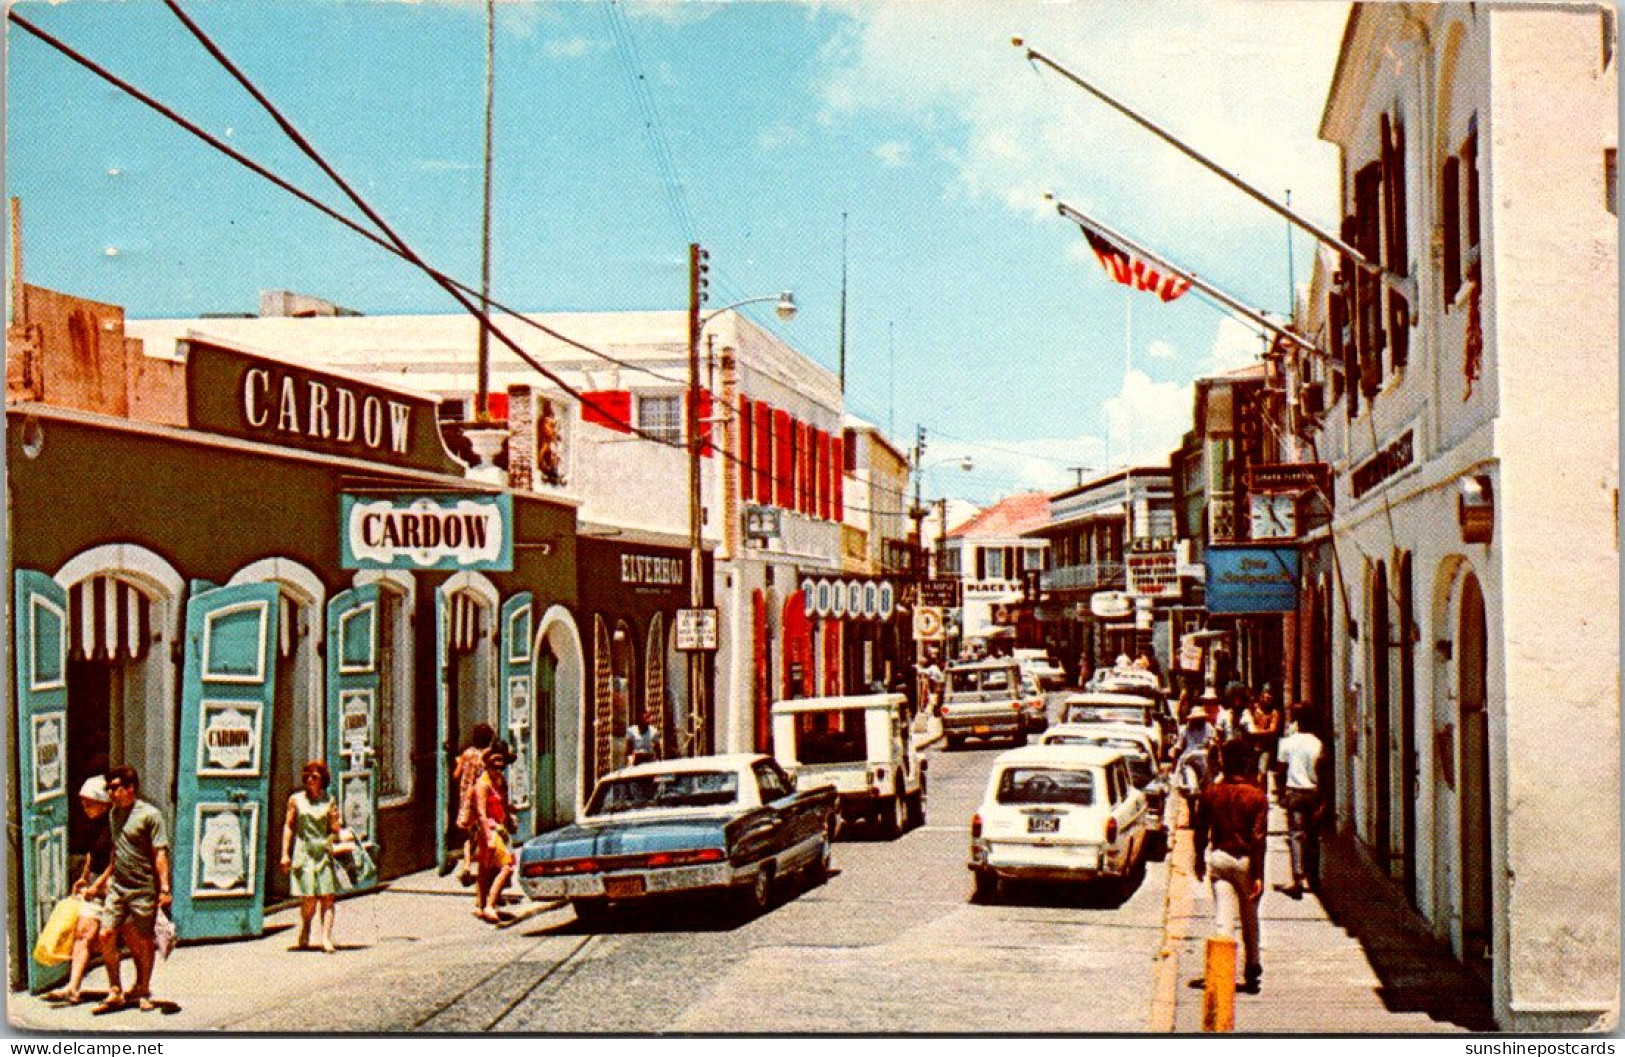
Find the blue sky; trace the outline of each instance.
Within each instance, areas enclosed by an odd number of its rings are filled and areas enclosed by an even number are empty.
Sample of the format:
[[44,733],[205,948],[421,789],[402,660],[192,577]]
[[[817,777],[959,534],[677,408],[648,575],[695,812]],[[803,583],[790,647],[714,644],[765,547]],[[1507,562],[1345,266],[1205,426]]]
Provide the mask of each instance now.
[[[976,499],[1073,481],[1066,467],[1162,459],[1189,423],[1191,378],[1246,362],[1260,342],[1193,295],[1169,306],[1107,282],[1079,235],[1040,200],[1051,190],[1263,308],[1288,309],[1285,223],[1055,75],[1027,64],[1009,40],[1019,34],[1257,183],[1330,227],[1336,224],[1336,153],[1314,138],[1348,5],[1322,2],[873,3],[499,3],[492,293],[520,310],[680,308],[686,301],[686,243],[698,239],[713,255],[714,305],[790,287],[803,308],[792,324],[757,316],[806,354],[833,368],[837,362],[842,212],[848,214],[848,408],[911,441],[916,422],[931,432],[927,463],[970,453],[977,469],[935,468],[926,487]],[[455,311],[444,294],[409,268],[250,174],[12,27],[7,74],[7,193],[23,198],[26,278],[34,283],[126,306],[132,318],[254,310],[260,289],[294,288],[370,313]],[[474,284],[478,280],[484,61],[483,3],[216,0],[186,4],[189,12],[428,260]],[[340,198],[157,0],[22,2],[14,9],[330,203]],[[639,78],[653,107],[663,166],[633,89]],[[1297,280],[1307,278],[1311,244],[1295,236]]]

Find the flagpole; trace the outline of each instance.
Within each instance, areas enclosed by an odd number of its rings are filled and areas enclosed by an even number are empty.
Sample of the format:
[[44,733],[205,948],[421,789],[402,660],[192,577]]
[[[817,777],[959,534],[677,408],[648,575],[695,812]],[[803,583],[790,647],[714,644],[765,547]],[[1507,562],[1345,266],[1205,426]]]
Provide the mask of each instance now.
[[1123,383],[1125,424],[1124,467],[1130,465],[1134,445],[1132,401],[1128,399],[1127,393],[1132,369],[1132,307],[1135,290],[1132,286],[1124,288],[1125,312],[1125,370]]
[[1167,259],[1091,217],[1077,210],[1051,194],[1046,194],[1045,198],[1054,202],[1059,214],[1082,227],[1096,231],[1160,268],[1177,275],[1215,299],[1234,312],[1292,342],[1307,351],[1322,356],[1326,355],[1313,343],[1285,327],[1272,321],[1260,312],[1250,308],[1192,272],[1170,263]]
[[1415,301],[1415,282],[1408,277],[1398,275],[1371,260],[1358,250],[1301,215],[1283,206],[1167,131],[1038,50],[1026,45],[1022,38],[1011,38],[1015,47],[1024,49],[1026,57],[1043,63],[1061,75],[1213,172],[1261,204],[1312,234],[1316,239],[1352,260],[1356,265],[1375,275],[1410,301]]

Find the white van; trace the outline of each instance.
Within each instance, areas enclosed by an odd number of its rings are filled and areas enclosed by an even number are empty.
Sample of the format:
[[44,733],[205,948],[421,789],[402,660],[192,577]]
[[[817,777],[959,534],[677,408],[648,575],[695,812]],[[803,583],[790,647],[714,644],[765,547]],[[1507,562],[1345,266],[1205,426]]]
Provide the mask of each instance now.
[[874,819],[892,837],[925,822],[926,762],[914,747],[905,697],[899,693],[870,695],[796,699],[776,702],[772,709],[774,754],[778,762],[795,780],[798,791],[832,784],[837,790],[842,820]]

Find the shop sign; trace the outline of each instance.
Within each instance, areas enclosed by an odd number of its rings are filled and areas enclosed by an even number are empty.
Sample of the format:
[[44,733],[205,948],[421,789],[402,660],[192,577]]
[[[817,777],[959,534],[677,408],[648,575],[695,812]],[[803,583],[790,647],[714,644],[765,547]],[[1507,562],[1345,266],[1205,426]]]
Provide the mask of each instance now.
[[718,649],[717,612],[715,608],[693,608],[676,610],[676,648],[681,651],[713,651]]
[[1356,467],[1350,474],[1351,491],[1353,498],[1359,499],[1378,485],[1398,474],[1411,465],[1414,460],[1413,430],[1408,429],[1395,440]]
[[1131,553],[1125,556],[1127,579],[1127,594],[1134,597],[1153,598],[1177,598],[1180,593],[1177,554],[1171,549],[1166,550]]
[[439,433],[436,402],[427,397],[222,347],[192,338],[182,344],[187,367],[189,425],[194,429],[306,450],[460,475],[463,467],[446,452]]
[[805,577],[800,585],[804,601],[804,614],[810,618],[847,618],[880,621],[889,620],[896,610],[897,588],[891,581],[860,578]]
[[1178,666],[1182,669],[1187,671],[1198,672],[1202,670],[1202,665],[1204,650],[1192,636],[1184,636],[1178,655]]
[[66,713],[59,711],[32,715],[32,769],[34,780],[34,802],[40,802],[65,793],[65,775],[63,765],[63,732]]
[[200,776],[250,777],[260,773],[260,724],[261,704],[250,701],[205,701],[201,702],[202,718],[197,771]]
[[1134,610],[1134,598],[1125,592],[1106,591],[1093,594],[1089,601],[1090,612],[1095,616],[1104,620],[1119,620],[1131,616]]
[[913,628],[915,640],[921,642],[941,642],[944,636],[944,617],[940,607],[920,606],[914,610]]
[[1269,492],[1293,492],[1316,491],[1330,495],[1330,473],[1328,464],[1323,462],[1306,463],[1280,463],[1260,464],[1248,468],[1244,477],[1248,493]]
[[369,769],[342,773],[340,781],[341,801],[340,815],[344,825],[352,831],[360,841],[371,840],[373,816],[372,773]]
[[1298,604],[1299,552],[1295,547],[1209,547],[1206,553],[1206,608],[1211,613],[1237,614],[1295,612]]
[[374,498],[345,494],[340,496],[342,567],[346,569],[417,569],[510,571],[513,565],[512,502],[511,495],[423,495]]
[[372,690],[364,687],[341,691],[341,740],[346,754],[360,757],[364,756],[371,744],[372,710]]
[[623,584],[639,586],[682,586],[686,581],[687,562],[678,558],[624,552],[620,557],[620,579]]
[[917,586],[918,605],[951,608],[960,606],[960,591],[961,581],[956,578],[939,577],[920,581]]
[[253,896],[258,835],[259,804],[199,803],[196,808],[198,840],[193,865],[193,898]]

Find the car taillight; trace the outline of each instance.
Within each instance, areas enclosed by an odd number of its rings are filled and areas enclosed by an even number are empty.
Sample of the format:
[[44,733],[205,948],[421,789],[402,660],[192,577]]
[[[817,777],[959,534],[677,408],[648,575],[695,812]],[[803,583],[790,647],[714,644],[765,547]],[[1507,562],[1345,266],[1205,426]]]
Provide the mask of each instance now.
[[532,877],[565,875],[566,874],[595,872],[598,868],[597,860],[589,858],[552,861],[541,861],[524,864],[522,875]]
[[1105,837],[1106,843],[1115,843],[1118,835],[1118,824],[1115,817],[1110,817],[1106,824]]
[[978,839],[982,833],[983,822],[979,814],[973,814],[971,822],[971,839]]
[[648,857],[646,864],[649,868],[670,867],[719,862],[723,860],[724,854],[720,848],[706,848],[684,851],[654,853]]

